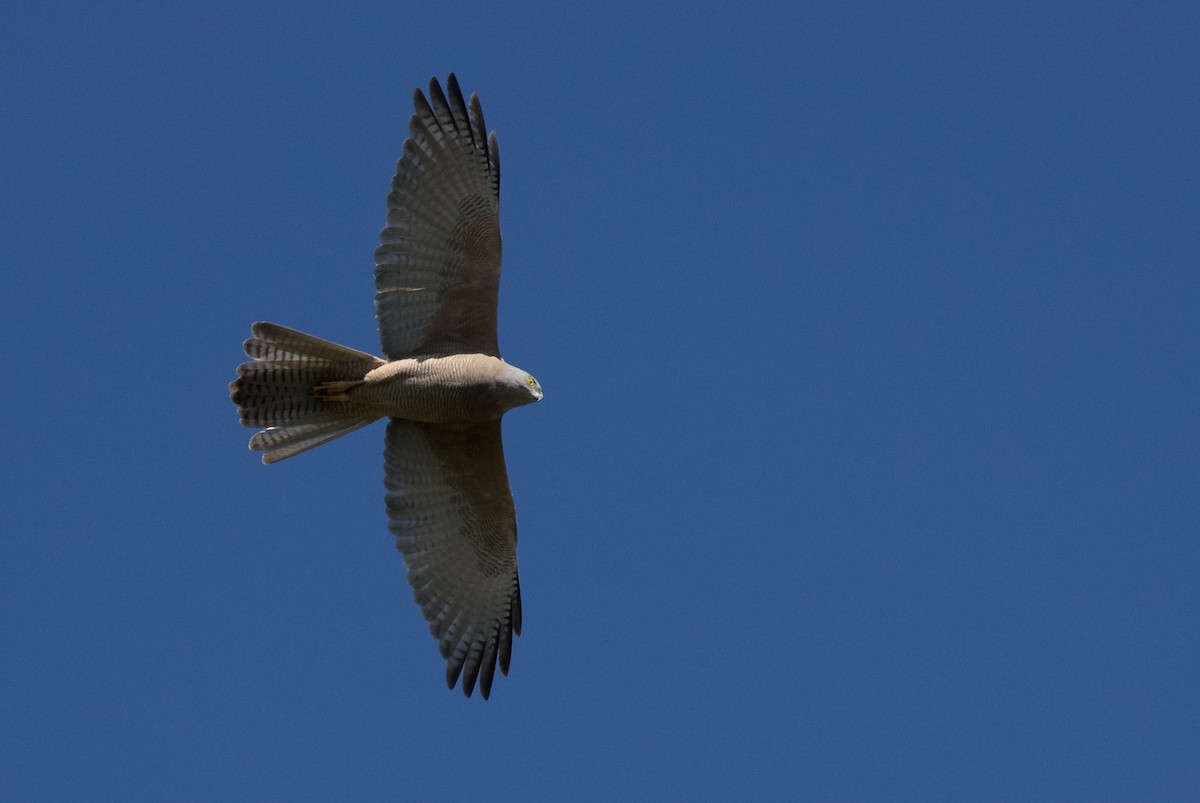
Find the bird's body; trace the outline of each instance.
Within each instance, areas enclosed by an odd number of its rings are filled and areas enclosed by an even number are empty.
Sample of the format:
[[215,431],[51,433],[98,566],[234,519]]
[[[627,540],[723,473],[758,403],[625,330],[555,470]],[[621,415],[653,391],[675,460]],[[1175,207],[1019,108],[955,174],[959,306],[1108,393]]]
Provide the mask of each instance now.
[[349,401],[379,411],[380,415],[420,422],[448,424],[477,423],[498,419],[510,409],[540,399],[541,393],[529,393],[528,374],[496,357],[479,354],[460,354],[435,357],[408,358],[388,362],[365,375],[363,384],[348,391]]
[[257,322],[243,348],[253,361],[242,364],[229,388],[244,425],[261,428],[249,444],[268,464],[292,457],[383,418],[389,419],[385,443],[385,499],[390,528],[407,565],[414,594],[447,662],[447,684],[453,687],[461,674],[468,697],[478,680],[484,698],[490,693],[495,668],[508,672],[512,639],[521,629],[521,598],[516,566],[516,518],[501,445],[500,420],[505,411],[543,398],[535,378],[500,359],[496,333],[496,305],[500,275],[499,160],[495,134],[487,135],[478,98],[465,101],[453,74],[444,93],[436,80],[431,81],[428,100],[418,89],[414,97],[415,109],[388,200],[388,215],[375,256],[376,311],[385,359],[274,324]]

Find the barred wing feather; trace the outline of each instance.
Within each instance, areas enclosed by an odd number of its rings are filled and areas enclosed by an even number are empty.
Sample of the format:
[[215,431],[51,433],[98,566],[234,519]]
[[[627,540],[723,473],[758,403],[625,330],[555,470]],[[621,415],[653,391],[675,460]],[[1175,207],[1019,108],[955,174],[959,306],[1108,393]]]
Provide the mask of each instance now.
[[521,632],[521,605],[516,559],[516,517],[504,461],[499,420],[465,427],[449,427],[392,419],[387,429],[385,455],[387,513],[390,528],[403,555],[414,594],[447,663],[447,685],[453,689],[461,674],[463,692],[470,697],[477,679],[483,698],[488,698],[497,664],[502,674],[508,673],[513,635]]
[[499,226],[499,157],[495,135],[488,136],[477,95],[466,103],[454,74],[449,75],[446,94],[436,79],[431,80],[428,99],[418,88],[414,96],[415,109],[387,202],[387,224],[380,234],[381,243],[375,252],[376,310],[383,351],[390,360],[425,354],[478,353],[499,356],[496,337],[496,312],[501,265],[501,242]]

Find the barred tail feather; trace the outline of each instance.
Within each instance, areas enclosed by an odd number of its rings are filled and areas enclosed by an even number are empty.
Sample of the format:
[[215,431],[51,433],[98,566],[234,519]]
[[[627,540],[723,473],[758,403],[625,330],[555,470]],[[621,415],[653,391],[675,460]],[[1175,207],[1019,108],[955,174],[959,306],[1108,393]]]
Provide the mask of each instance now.
[[375,420],[375,416],[365,415],[348,402],[320,398],[314,389],[327,381],[356,382],[385,362],[374,356],[278,325],[260,322],[252,326],[253,337],[244,343],[245,353],[255,360],[239,366],[237,379],[230,384],[231,400],[238,404],[241,421],[246,426],[265,428],[250,439],[250,449],[263,453],[263,462],[270,464],[301,453],[360,428]]
[[251,438],[249,448],[256,452],[263,452],[262,460],[266,464],[275,463],[309,450],[354,431],[373,422],[374,418],[362,418],[350,419],[336,414],[328,420],[314,421],[280,427],[271,427],[257,433]]
[[326,340],[283,326],[266,322],[258,322],[252,325],[253,337],[245,342],[244,347],[247,355],[257,360],[268,362],[309,362],[317,364],[325,364],[352,361],[374,366],[384,364],[382,360],[370,354],[336,344]]

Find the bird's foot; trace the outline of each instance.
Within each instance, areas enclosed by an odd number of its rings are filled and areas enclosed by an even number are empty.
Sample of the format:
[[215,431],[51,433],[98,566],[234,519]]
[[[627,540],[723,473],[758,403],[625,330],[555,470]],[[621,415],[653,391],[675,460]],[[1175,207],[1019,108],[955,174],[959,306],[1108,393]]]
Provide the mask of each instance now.
[[327,402],[346,402],[350,400],[348,390],[363,383],[359,381],[328,381],[320,383],[314,386],[313,391],[314,396],[319,400]]

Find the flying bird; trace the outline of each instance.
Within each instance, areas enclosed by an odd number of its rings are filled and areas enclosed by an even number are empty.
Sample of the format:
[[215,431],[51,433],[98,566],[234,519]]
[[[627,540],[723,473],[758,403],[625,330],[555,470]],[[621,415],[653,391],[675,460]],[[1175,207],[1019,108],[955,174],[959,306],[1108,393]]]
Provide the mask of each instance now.
[[272,323],[257,322],[243,348],[252,361],[241,364],[229,389],[244,425],[261,429],[248,443],[267,465],[286,459],[387,417],[384,457],[387,515],[417,601],[447,663],[446,684],[453,690],[461,675],[463,692],[470,697],[477,681],[483,698],[489,697],[496,667],[508,674],[513,635],[521,632],[521,603],[516,554],[516,518],[502,447],[501,418],[506,411],[542,399],[542,387],[532,375],[503,361],[497,343],[497,304],[501,265],[499,217],[500,156],[495,132],[487,133],[478,96],[465,100],[455,75],[449,75],[445,93],[435,77],[426,96],[417,88],[408,133],[387,200],[387,217],[375,255],[376,313],[383,359]]

